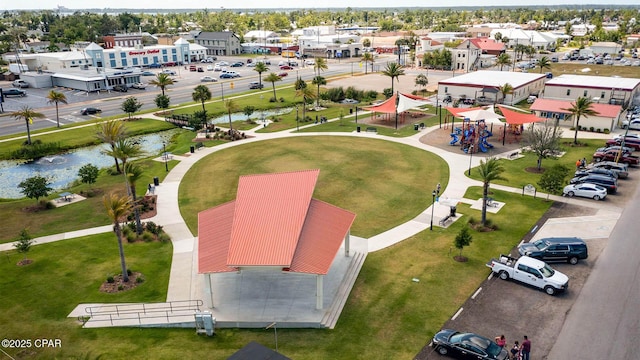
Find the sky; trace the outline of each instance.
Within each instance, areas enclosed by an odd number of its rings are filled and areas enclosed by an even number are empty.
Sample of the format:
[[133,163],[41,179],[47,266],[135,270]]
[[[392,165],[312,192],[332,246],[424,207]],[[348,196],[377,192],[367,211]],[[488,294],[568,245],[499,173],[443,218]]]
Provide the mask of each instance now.
[[[0,10],[14,10],[55,9],[58,5],[73,9],[103,9],[107,8],[116,9],[211,9],[223,7],[231,9],[257,9],[282,8],[285,3],[288,8],[324,9],[329,8],[344,8],[348,6],[353,8],[364,7],[378,7],[382,8],[399,7],[440,7],[445,6],[442,1],[426,0],[400,0],[394,1],[391,7],[389,1],[373,0],[351,0],[347,2],[343,0],[297,0],[285,2],[250,0],[235,0],[230,2],[222,1],[204,1],[200,3],[192,2],[183,2],[172,0],[140,0],[136,1],[126,0],[112,0],[108,1],[100,0],[91,1],[83,0],[27,0],[19,1],[3,0],[0,6]],[[530,4],[539,6],[565,4],[581,5],[585,4],[606,5],[616,4],[623,5],[638,5],[638,0],[494,0],[483,4],[487,6],[516,6],[525,7]],[[476,0],[459,0],[455,2],[455,6],[477,6],[481,3]],[[224,3],[228,6],[220,6]]]

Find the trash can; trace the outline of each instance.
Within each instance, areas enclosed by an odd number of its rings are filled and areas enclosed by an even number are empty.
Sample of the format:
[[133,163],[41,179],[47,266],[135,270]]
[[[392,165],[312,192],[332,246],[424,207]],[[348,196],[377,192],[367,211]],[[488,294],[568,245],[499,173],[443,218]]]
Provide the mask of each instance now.
[[195,146],[190,146],[190,153],[193,153],[191,154],[195,153]]
[[154,186],[159,186],[159,179],[158,177],[155,177],[153,178]]
[[357,132],[360,133],[361,129],[361,127],[359,126],[357,126]]
[[418,124],[414,124],[414,130],[417,131],[419,130],[419,125]]
[[456,213],[457,207],[455,206],[450,206],[450,216],[452,217],[456,217]]

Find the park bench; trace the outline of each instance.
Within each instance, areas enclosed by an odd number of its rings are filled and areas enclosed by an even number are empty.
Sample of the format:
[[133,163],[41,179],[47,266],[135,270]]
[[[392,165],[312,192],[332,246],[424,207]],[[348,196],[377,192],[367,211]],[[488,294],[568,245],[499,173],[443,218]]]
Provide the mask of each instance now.
[[518,157],[519,155],[519,151],[514,151],[516,152],[511,152],[513,153],[509,154],[509,159],[513,159]]
[[199,150],[204,147],[204,144],[201,142],[197,142],[195,145],[196,150]]
[[366,130],[368,132],[373,132],[377,133],[377,128],[373,127],[367,127]]
[[446,226],[447,222],[451,221],[451,215],[447,215],[439,221],[440,226]]

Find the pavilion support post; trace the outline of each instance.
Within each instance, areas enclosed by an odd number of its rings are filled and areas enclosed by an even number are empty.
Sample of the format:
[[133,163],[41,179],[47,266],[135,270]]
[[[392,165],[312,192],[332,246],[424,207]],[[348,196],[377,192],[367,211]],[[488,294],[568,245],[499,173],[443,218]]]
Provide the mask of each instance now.
[[316,275],[316,309],[321,310],[319,309],[323,309],[323,275]]
[[205,273],[205,278],[206,292],[208,293],[210,300],[210,308],[214,308],[214,304],[212,286],[211,279],[211,275],[212,274],[208,273],[206,275]]

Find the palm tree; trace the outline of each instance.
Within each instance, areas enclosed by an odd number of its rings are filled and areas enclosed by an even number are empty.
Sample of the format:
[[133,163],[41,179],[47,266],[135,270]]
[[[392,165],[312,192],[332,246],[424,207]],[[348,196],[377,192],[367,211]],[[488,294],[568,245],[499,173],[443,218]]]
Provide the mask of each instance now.
[[34,118],[45,118],[44,114],[36,112],[30,107],[25,105],[18,111],[11,113],[10,116],[16,119],[24,119],[26,124],[28,137],[27,140],[27,144],[30,145],[32,144],[31,140],[30,131],[30,124],[32,124]]
[[202,106],[203,124],[204,122],[205,132],[206,132],[208,128],[207,123],[207,118],[205,106],[205,102],[211,100],[212,96],[210,89],[204,85],[199,85],[194,88],[194,92],[192,94],[192,100],[201,102]]
[[306,110],[307,100],[312,100],[317,98],[317,95],[315,91],[310,87],[304,87],[296,91],[296,97],[301,96],[303,99],[303,119],[306,119]]
[[264,80],[272,83],[274,98],[273,96],[274,101],[277,101],[276,93],[275,82],[280,81],[282,81],[282,78],[278,75],[275,73],[270,73]]
[[239,107],[236,102],[232,99],[227,99],[229,100],[225,100],[224,105],[227,112],[228,113],[229,123],[230,130],[233,130],[232,125],[232,123],[231,114],[238,111]]
[[120,138],[115,142],[113,150],[109,151],[105,151],[106,155],[114,156],[120,160],[124,170],[129,159],[142,155],[142,151],[140,145],[136,142],[130,138]]
[[593,101],[587,97],[578,97],[571,107],[563,110],[569,111],[572,115],[576,117],[575,127],[574,142],[577,146],[577,136],[579,128],[579,122],[582,117],[594,116],[599,114],[598,112],[592,109]]
[[504,168],[498,160],[498,159],[491,157],[485,161],[483,160],[480,161],[480,165],[478,169],[481,180],[483,183],[483,197],[481,218],[481,222],[484,227],[486,220],[486,213],[487,203],[489,188],[491,182],[497,180],[507,180],[501,176],[501,175],[504,170]]
[[506,98],[506,96],[512,94],[514,90],[513,86],[509,83],[504,83],[499,89],[499,90],[502,94],[502,103],[504,103],[504,101]]
[[263,72],[267,72],[269,69],[266,64],[265,64],[262,62],[258,62],[254,68],[254,71],[258,72],[259,76],[259,83],[262,88],[262,74]]
[[322,85],[326,85],[327,83],[326,79],[324,77],[320,76],[315,76],[312,80],[312,84],[317,85],[316,100],[316,107],[319,107],[320,93],[320,86]]
[[315,59],[314,70],[319,77],[320,73],[320,72],[328,69],[328,66],[325,58],[317,58]]
[[373,62],[374,60],[373,55],[369,52],[365,52],[362,57],[362,59],[365,65],[365,74],[367,74],[367,66],[369,62]]
[[135,186],[137,181],[140,180],[143,174],[143,171],[141,167],[132,163],[127,163],[126,166],[123,166],[127,184],[128,188],[128,192],[131,196],[134,205],[134,212],[136,224],[136,231],[138,235],[142,234],[143,230],[141,222],[137,198],[136,190]]
[[131,212],[132,206],[129,196],[120,196],[112,192],[109,196],[103,196],[103,202],[108,216],[112,222],[114,231],[117,237],[119,249],[122,273],[124,283],[129,281],[125,259],[124,251],[122,241],[122,230],[119,222],[122,220]]
[[503,66],[507,65],[507,66],[511,65],[511,57],[510,55],[506,53],[502,53],[497,57],[496,64],[499,65],[500,65],[500,71],[504,70],[503,69]]
[[158,73],[160,74],[157,74],[156,78],[150,81],[149,83],[153,85],[157,86],[161,88],[162,94],[164,97],[165,93],[165,89],[168,85],[172,85],[174,84],[174,80],[167,74],[163,73]]
[[51,90],[46,97],[47,99],[47,103],[49,104],[54,103],[56,107],[56,115],[57,125],[58,129],[60,127],[59,118],[59,111],[58,107],[59,103],[67,104],[67,99],[65,95],[62,93],[54,91],[56,90]]
[[397,63],[396,62],[392,62],[387,64],[386,68],[382,72],[383,75],[390,77],[392,81],[392,85],[391,89],[393,94],[395,93],[394,90],[394,79],[397,78],[399,82],[399,76],[401,76],[405,75],[405,73],[401,66]]
[[544,72],[543,71],[543,70],[547,70],[551,68],[551,60],[546,56],[542,56],[538,61],[537,65],[540,69],[540,73]]
[[[109,144],[112,152],[114,152],[115,148],[115,143],[126,136],[126,130],[123,122],[116,120],[109,121],[103,122],[97,125],[98,126],[96,134],[96,137],[103,142]],[[118,160],[114,153],[113,155],[116,167],[116,172],[121,173]]]

